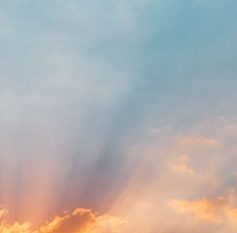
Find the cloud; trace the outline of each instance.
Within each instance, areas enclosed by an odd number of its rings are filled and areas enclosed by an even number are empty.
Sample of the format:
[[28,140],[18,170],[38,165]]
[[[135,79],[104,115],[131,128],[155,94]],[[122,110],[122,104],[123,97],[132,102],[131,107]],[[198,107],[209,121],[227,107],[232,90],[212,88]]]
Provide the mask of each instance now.
[[[66,213],[61,216],[57,216],[50,221],[48,221],[44,224],[36,229],[28,222],[22,223],[17,222],[9,224],[4,221],[1,222],[0,227],[0,232],[3,233],[68,233],[103,233],[119,233],[119,227],[122,222],[122,220],[113,216],[107,215],[98,215],[91,210],[87,209],[78,208],[71,213]],[[4,217],[8,210],[2,209],[0,212],[2,215]]]
[[194,215],[196,218],[206,220],[215,223],[222,223],[227,221],[233,223],[237,224],[237,197],[236,193],[231,192],[224,196],[220,196],[215,199],[205,198],[189,201],[191,200],[173,200],[170,202],[171,206],[177,210],[181,213],[190,214]]
[[[100,211],[118,206],[123,214],[134,221],[134,228],[129,232],[144,233],[144,224],[148,232],[163,232],[161,228],[167,221],[176,218],[168,213],[164,214],[162,203],[171,198],[189,200],[193,198],[204,209],[208,207],[208,214],[219,217],[209,199],[205,201],[199,198],[235,184],[229,177],[236,172],[236,135],[232,132],[236,127],[236,122],[230,122],[231,132],[223,129],[223,124],[213,122],[218,114],[236,115],[235,101],[236,91],[235,66],[236,54],[233,49],[236,39],[236,30],[233,23],[236,14],[233,0],[224,5],[221,0],[213,6],[213,1],[208,1],[196,7],[183,1],[147,1],[143,0],[115,1],[46,1],[1,1],[0,22],[1,46],[0,115],[0,184],[1,201],[20,222],[26,219],[31,223],[2,223],[0,232],[33,232],[31,218],[41,221],[46,215],[53,216],[65,209],[73,209],[80,205]],[[107,232],[111,224],[113,230],[119,219],[108,216],[99,216],[91,211],[78,210],[56,217],[35,231],[59,232],[71,227],[78,232],[87,227],[89,232],[97,231],[101,228]],[[132,197],[121,209],[121,202],[116,203],[118,198],[129,189]],[[199,215],[194,211],[197,204],[189,202],[178,207]],[[228,213],[221,207],[216,208],[232,219],[236,213],[231,204]],[[143,133],[148,129],[157,129],[159,135],[154,139]],[[176,157],[186,153],[189,157],[188,161]],[[158,230],[151,231],[158,224],[157,215],[161,215]],[[137,147],[136,151],[130,154],[131,147]],[[173,143],[173,139],[179,138],[181,133],[180,141]],[[3,218],[6,213],[4,209],[0,214]],[[32,215],[32,208],[36,210]]]
[[8,212],[6,209],[0,209],[0,218],[4,217]]
[[173,171],[179,173],[188,174],[192,175],[196,173],[195,172],[189,165],[189,158],[188,156],[184,154],[179,157],[174,161],[172,161],[168,163],[168,167]]
[[180,138],[177,142],[178,145],[181,146],[199,145],[203,145],[214,146],[219,144],[218,140],[214,138],[211,138],[203,136],[204,135],[200,135],[198,136],[188,136]]

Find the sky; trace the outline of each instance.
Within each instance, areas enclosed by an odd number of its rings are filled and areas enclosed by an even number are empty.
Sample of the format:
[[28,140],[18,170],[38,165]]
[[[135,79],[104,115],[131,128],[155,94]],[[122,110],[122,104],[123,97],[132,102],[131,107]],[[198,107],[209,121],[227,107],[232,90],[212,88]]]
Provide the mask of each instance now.
[[39,1],[25,0],[0,0],[0,229],[0,233],[188,233],[235,233],[237,229],[237,161],[236,151],[237,129],[236,91],[237,83],[237,45],[237,2],[233,0],[170,0],[43,0]]

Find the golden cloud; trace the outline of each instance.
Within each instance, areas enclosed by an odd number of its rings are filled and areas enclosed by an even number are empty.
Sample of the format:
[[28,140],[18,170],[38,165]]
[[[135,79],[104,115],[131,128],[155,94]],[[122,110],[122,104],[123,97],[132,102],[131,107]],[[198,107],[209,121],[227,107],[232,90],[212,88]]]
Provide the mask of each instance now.
[[[4,221],[1,222],[0,227],[0,233],[119,233],[119,228],[122,222],[120,218],[108,215],[98,215],[91,210],[87,209],[77,209],[70,213],[66,213],[61,216],[57,216],[51,221],[46,222],[43,226],[38,227],[38,229],[34,229],[31,224],[26,222],[24,223],[20,223],[16,222],[12,224],[9,224]],[[0,216],[4,216],[8,211],[4,209],[0,209]]]
[[211,199],[205,198],[198,200],[191,201],[187,200],[172,200],[170,204],[173,207],[177,210],[182,213],[189,213],[193,214],[196,218],[203,219],[211,222],[218,223],[225,222],[226,220],[232,223],[237,223],[237,207],[236,203],[237,197],[235,193],[229,193],[229,194],[225,196],[221,196],[215,199]]
[[2,208],[1,210],[0,208],[0,218],[4,217],[8,212],[6,209]]

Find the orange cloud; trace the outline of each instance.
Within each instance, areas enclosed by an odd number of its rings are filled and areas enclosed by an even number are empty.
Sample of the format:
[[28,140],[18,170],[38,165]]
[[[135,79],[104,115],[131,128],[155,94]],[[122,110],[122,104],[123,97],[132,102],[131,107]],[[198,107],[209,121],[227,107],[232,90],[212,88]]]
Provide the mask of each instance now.
[[218,222],[221,220],[221,216],[219,215],[223,212],[220,212],[221,208],[221,203],[215,202],[205,198],[200,200],[195,201],[177,200],[173,200],[172,202],[172,206],[182,213],[191,213],[195,215],[196,217],[214,222]]
[[205,198],[198,200],[191,201],[185,200],[173,200],[171,201],[171,205],[180,212],[183,213],[192,213],[197,218],[207,220],[211,222],[219,223],[223,222],[227,220],[233,223],[237,223],[237,207],[236,202],[237,198],[236,194],[231,193],[226,196],[222,196],[212,200],[212,199]]
[[38,233],[34,231],[32,231],[30,224],[26,222],[27,223],[22,223],[16,222],[12,224],[7,224],[7,223],[3,221],[0,225],[0,233]]
[[[57,216],[51,221],[46,222],[42,227],[41,225],[38,229],[34,229],[29,223],[20,223],[16,222],[12,224],[7,224],[4,220],[0,225],[0,233],[119,233],[119,227],[122,222],[121,219],[108,215],[103,215],[99,216],[90,210],[88,209],[77,209],[71,213],[66,213],[62,216]],[[0,213],[4,213],[2,216],[6,215],[6,210],[2,209]]]
[[6,209],[0,209],[0,218],[4,217],[8,212]]

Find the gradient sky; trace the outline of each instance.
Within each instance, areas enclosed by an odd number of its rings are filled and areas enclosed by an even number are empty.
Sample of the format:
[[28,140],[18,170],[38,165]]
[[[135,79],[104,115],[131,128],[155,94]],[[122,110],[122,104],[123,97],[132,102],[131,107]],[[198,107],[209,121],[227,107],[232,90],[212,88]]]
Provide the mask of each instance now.
[[237,2],[233,0],[81,0],[10,0],[0,0],[0,210],[0,233],[201,233],[235,233],[237,229],[237,106],[237,69]]

